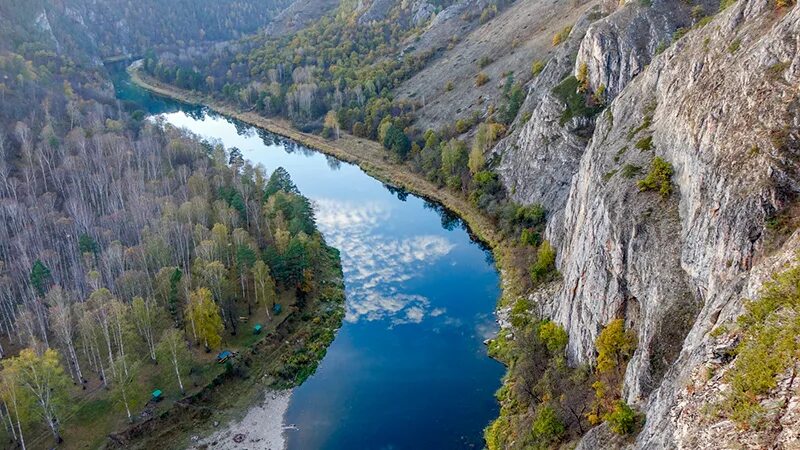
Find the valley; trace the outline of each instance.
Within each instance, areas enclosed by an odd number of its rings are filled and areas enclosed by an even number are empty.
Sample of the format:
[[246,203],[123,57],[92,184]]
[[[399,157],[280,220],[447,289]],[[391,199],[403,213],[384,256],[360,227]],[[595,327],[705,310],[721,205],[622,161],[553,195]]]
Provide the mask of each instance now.
[[[794,0],[633,0],[624,2],[520,0],[308,1],[245,0],[172,4],[34,0],[0,6],[0,242],[0,393],[4,438],[12,446],[221,448],[486,448],[490,450],[560,448],[796,448],[798,440],[797,248],[800,135],[800,11]],[[214,366],[215,353],[229,348],[238,356]],[[46,366],[45,388],[30,377]],[[157,12],[147,21],[141,7]]]

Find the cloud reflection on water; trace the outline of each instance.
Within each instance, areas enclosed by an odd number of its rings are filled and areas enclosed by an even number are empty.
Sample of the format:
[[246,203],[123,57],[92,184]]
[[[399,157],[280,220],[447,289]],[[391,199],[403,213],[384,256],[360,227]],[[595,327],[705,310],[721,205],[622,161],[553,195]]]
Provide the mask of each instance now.
[[356,203],[329,199],[314,199],[318,226],[329,243],[341,251],[343,271],[346,277],[348,298],[345,318],[348,322],[387,320],[393,325],[422,322],[426,316],[437,317],[446,313],[443,308],[431,308],[429,299],[421,295],[403,292],[404,283],[417,275],[451,252],[455,245],[442,236],[430,235],[421,235],[400,239],[381,232],[381,227],[386,227],[391,216],[391,211],[388,204],[377,202]]

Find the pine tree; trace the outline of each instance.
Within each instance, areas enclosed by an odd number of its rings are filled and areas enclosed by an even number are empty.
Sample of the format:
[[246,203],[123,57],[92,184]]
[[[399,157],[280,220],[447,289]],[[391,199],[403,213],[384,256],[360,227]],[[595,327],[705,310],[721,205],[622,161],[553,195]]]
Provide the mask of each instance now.
[[42,261],[37,259],[33,264],[30,275],[30,280],[34,288],[40,297],[44,295],[51,280],[51,271],[46,267]]

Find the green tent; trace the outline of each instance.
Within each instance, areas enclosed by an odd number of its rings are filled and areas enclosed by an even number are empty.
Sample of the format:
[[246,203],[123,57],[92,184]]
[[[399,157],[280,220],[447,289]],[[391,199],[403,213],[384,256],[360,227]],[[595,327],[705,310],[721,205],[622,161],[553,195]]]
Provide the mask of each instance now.
[[262,325],[260,324],[256,324],[253,330],[254,334],[260,334],[262,330]]
[[157,389],[152,392],[152,400],[156,401],[160,401],[163,397],[162,395],[162,391],[158,389]]

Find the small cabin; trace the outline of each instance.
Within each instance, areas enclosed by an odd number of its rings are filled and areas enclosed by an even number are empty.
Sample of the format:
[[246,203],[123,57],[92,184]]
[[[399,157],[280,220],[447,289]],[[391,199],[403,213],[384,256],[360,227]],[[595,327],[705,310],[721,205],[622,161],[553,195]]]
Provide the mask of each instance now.
[[253,329],[253,334],[257,335],[261,333],[263,328],[261,324],[256,324]]
[[161,390],[157,389],[152,392],[151,400],[154,402],[158,402],[162,400],[163,398],[163,394]]

